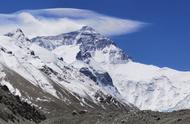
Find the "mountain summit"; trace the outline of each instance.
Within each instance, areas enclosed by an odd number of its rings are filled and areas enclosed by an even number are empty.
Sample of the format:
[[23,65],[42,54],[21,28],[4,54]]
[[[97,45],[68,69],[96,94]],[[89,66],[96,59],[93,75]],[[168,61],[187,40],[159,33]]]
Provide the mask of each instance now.
[[17,45],[22,45],[20,46],[25,45],[26,48],[28,44],[29,45],[30,44],[30,40],[28,39],[20,28],[16,29],[15,31],[11,32],[8,33],[3,36],[7,36],[15,40],[16,43],[17,41]]
[[80,32],[85,33],[94,34],[92,33],[97,34],[97,32],[95,31],[96,30],[89,26],[83,26],[80,30]]
[[58,53],[57,55],[61,57],[63,57],[61,54],[64,54],[64,59],[68,63],[75,61],[75,59],[87,61],[86,60],[93,57],[97,62],[114,63],[124,63],[129,60],[128,55],[122,50],[116,46],[114,42],[110,39],[96,32],[93,28],[87,26],[83,26],[80,30],[73,32],[62,34],[55,36],[41,37],[37,37],[32,39],[32,42],[37,44],[56,53]]

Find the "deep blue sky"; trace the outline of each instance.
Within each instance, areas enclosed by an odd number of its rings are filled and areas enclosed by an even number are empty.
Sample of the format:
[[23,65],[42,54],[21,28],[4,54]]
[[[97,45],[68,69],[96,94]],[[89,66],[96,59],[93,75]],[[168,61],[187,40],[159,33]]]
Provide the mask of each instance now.
[[9,13],[24,9],[57,8],[63,7],[66,8],[76,8],[93,10],[107,15],[114,16],[122,18],[131,19],[137,20],[149,23],[149,25],[143,29],[135,33],[114,37],[113,38],[118,44],[122,48],[131,56],[137,61],[148,64],[153,64],[161,67],[165,66],[180,70],[190,70],[190,0],[128,0],[5,0],[0,2],[0,13]]

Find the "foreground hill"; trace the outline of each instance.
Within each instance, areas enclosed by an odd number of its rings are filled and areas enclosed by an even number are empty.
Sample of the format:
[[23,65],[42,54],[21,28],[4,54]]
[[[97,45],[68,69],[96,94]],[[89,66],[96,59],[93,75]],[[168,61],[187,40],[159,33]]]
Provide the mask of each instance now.
[[74,116],[72,115],[64,115],[60,117],[48,119],[40,124],[189,124],[190,120],[190,110],[181,110],[176,112],[166,113],[159,112],[147,111],[129,112],[111,111],[108,113],[103,112],[95,113],[78,114]]
[[2,124],[6,124],[6,123],[10,124],[14,123],[19,124],[30,124],[39,123],[47,118],[43,114],[43,113],[38,111],[34,106],[32,106],[26,102],[20,100],[19,96],[16,96],[12,95],[7,87],[8,86],[1,86],[0,84],[0,123]]

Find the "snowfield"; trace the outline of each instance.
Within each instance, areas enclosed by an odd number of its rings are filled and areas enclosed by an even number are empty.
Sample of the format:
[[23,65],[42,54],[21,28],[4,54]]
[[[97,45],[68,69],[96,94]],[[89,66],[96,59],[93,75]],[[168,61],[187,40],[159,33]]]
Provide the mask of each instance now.
[[102,64],[101,67],[105,69],[111,76],[113,80],[114,84],[125,99],[130,102],[134,104],[138,107],[143,110],[168,111],[189,108],[187,107],[190,103],[186,104],[182,104],[180,105],[178,104],[189,99],[185,97],[187,97],[190,93],[189,89],[190,87],[190,73],[188,72],[182,72],[174,70],[167,68],[159,68],[155,66],[150,65],[146,65],[134,62],[129,62],[125,64]]

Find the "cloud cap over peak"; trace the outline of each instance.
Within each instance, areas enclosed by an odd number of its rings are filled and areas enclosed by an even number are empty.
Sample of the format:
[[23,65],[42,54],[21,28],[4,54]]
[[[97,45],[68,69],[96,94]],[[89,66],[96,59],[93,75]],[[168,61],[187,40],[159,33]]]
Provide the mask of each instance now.
[[125,19],[118,18],[105,15],[97,13],[93,11],[80,9],[66,8],[57,8],[53,9],[49,9],[29,10],[25,10],[19,11],[15,13],[9,14],[0,14],[0,34],[4,34],[10,31],[15,30],[15,28],[19,28],[23,29],[27,36],[31,37],[40,36],[55,35],[68,32],[77,30],[86,25],[93,27],[95,30],[103,34],[108,35],[118,35],[130,33],[137,31],[145,25],[147,23]]

